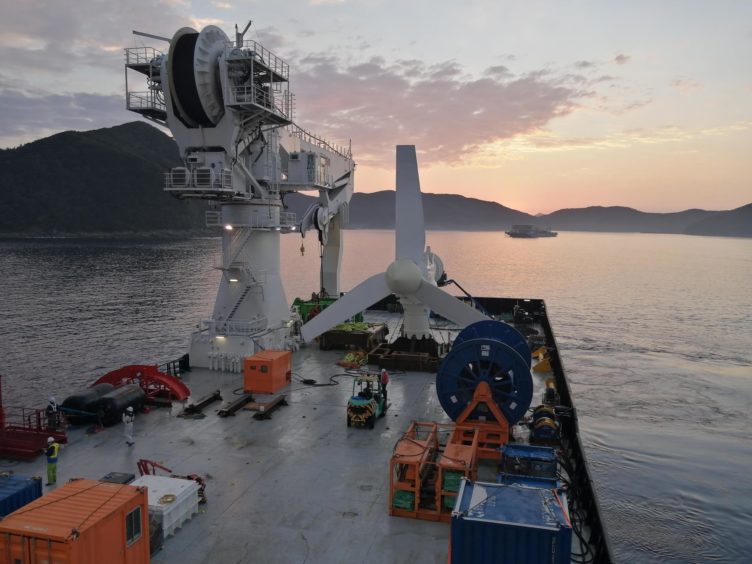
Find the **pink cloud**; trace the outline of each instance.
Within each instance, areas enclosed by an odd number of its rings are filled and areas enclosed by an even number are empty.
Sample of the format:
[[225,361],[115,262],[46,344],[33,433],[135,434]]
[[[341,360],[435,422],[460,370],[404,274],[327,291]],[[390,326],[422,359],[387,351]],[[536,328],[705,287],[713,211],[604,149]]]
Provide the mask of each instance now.
[[[119,48],[113,51],[110,46],[129,46],[135,43],[131,33],[134,29],[152,33],[179,28],[192,23],[183,13],[181,1],[155,2],[151,0],[135,0],[123,3],[101,3],[94,8],[90,2],[51,2],[44,0],[27,0],[23,2],[3,3],[3,16],[0,20],[0,58],[3,62],[3,71],[8,74],[14,72],[21,76],[29,76],[38,71],[58,75],[88,66],[102,67],[116,76],[122,74],[122,52]],[[2,40],[15,34],[13,43]]]
[[293,90],[301,93],[296,99],[299,121],[302,126],[338,141],[352,140],[358,162],[376,166],[387,165],[392,161],[394,144],[416,144],[422,153],[422,163],[457,163],[481,145],[541,130],[552,120],[575,111],[583,98],[591,95],[589,80],[577,74],[557,74],[547,69],[515,76],[507,68],[498,66],[486,69],[481,78],[464,75],[462,67],[453,61],[427,66],[417,61],[400,61],[390,65],[379,57],[349,65],[330,55],[317,55],[304,58],[295,67]]
[[276,51],[287,45],[287,40],[277,29],[271,26],[267,26],[260,29],[253,29],[256,31],[255,38],[253,33],[247,33],[245,39],[255,39],[261,43],[264,47],[273,51]]
[[682,91],[688,91],[697,89],[701,87],[700,83],[692,79],[686,78],[678,78],[670,81],[670,85],[675,88]]

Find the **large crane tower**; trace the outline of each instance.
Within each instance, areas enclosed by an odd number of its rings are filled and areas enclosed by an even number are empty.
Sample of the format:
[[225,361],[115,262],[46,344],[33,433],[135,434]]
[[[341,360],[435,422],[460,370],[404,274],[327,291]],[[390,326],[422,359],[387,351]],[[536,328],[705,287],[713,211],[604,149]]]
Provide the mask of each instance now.
[[[213,266],[223,272],[211,318],[202,320],[191,338],[190,355],[192,365],[224,370],[242,370],[242,358],[263,348],[287,346],[291,335],[290,311],[280,276],[280,234],[316,228],[322,247],[321,292],[333,297],[339,296],[339,271],[341,258],[340,231],[346,219],[353,186],[355,165],[349,148],[339,148],[303,130],[293,122],[293,96],[289,89],[289,65],[257,42],[243,39],[250,24],[241,32],[236,29],[234,42],[218,27],[208,26],[200,31],[183,27],[170,39],[141,33],[137,34],[170,43],[167,54],[149,46],[125,49],[127,108],[171,130],[181,154],[184,164],[165,173],[163,189],[181,199],[204,199],[214,204],[206,214],[206,225],[222,228],[222,260]],[[285,193],[316,189],[319,198],[300,219],[284,211],[282,199]],[[145,88],[132,90],[128,79],[133,70],[146,80]]]

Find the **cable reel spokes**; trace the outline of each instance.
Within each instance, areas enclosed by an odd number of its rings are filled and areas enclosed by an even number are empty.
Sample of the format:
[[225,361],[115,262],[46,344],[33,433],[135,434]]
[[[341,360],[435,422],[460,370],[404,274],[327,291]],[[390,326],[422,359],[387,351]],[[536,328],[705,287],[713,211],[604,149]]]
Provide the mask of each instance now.
[[[530,370],[531,358],[525,339],[512,327],[496,321],[482,321],[469,326],[456,338],[452,349],[439,368],[436,384],[440,403],[448,415],[455,421],[472,402],[476,391],[481,382],[485,382],[490,389],[493,402],[497,405],[510,425],[516,423],[526,412],[532,399],[533,385]],[[476,420],[486,420],[489,409],[482,404],[478,404],[468,418]],[[519,350],[527,351],[523,357]]]

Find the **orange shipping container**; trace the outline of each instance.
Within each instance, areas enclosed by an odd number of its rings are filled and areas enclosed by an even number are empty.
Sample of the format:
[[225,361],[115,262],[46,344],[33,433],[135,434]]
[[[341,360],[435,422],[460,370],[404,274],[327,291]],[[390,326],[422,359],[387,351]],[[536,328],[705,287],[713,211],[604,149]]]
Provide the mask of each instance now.
[[141,564],[150,563],[147,493],[146,488],[87,480],[76,480],[64,485],[10,514],[0,522],[0,563],[17,564]]
[[244,359],[244,392],[273,393],[287,385],[291,382],[292,355],[290,351],[265,350]]

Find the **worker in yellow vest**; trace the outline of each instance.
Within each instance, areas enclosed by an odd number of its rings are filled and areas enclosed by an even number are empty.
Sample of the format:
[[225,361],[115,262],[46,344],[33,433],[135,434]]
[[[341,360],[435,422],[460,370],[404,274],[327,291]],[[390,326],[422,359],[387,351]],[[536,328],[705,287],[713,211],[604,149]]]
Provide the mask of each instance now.
[[45,452],[47,459],[47,477],[48,481],[46,485],[49,486],[56,484],[56,476],[58,456],[60,448],[60,444],[55,441],[53,437],[48,437],[47,442],[48,446]]

